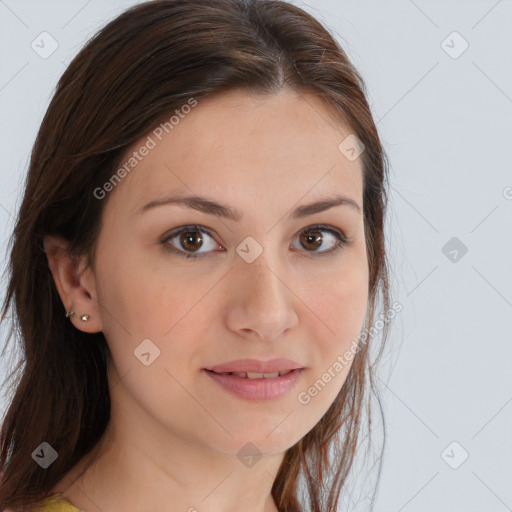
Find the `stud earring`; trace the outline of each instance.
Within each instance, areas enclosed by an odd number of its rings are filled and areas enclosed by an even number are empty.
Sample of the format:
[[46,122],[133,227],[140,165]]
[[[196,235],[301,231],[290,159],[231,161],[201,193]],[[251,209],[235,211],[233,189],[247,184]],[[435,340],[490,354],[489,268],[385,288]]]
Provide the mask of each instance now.
[[[80,316],[80,320],[83,322],[87,322],[90,317],[90,315],[88,314],[84,314]],[[76,314],[74,310],[70,311],[72,312],[66,312],[66,318],[70,318],[71,317],[76,316]]]

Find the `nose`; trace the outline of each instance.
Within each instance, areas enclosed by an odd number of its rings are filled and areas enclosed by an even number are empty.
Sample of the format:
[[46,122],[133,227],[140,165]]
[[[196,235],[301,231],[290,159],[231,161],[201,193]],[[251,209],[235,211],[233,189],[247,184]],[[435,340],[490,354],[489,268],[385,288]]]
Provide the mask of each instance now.
[[244,261],[238,261],[230,275],[230,283],[229,288],[230,298],[226,311],[226,322],[228,328],[239,335],[254,339],[273,340],[295,327],[298,323],[297,306],[299,299],[293,291],[293,284],[290,280],[289,274],[274,264],[270,263],[264,251],[255,261],[249,264]]

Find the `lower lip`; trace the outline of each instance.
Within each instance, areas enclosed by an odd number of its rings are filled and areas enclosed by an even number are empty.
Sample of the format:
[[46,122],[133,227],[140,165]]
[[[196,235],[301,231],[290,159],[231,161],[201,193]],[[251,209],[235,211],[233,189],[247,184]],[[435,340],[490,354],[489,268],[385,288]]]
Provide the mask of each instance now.
[[223,374],[218,374],[212,371],[204,370],[206,374],[226,390],[239,397],[251,400],[268,400],[280,398],[288,393],[296,384],[305,368],[294,370],[288,374],[273,378],[269,378],[251,379],[233,375]]

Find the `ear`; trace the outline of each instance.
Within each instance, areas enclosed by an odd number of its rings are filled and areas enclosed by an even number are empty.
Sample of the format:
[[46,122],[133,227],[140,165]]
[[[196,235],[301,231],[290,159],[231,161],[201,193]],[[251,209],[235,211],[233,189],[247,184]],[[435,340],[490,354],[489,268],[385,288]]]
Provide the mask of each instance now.
[[[76,314],[68,319],[81,331],[91,333],[99,332],[103,330],[99,303],[97,299],[95,276],[91,269],[84,271],[86,264],[85,256],[78,258],[71,256],[68,251],[68,242],[61,237],[49,235],[44,238],[44,250],[47,256],[48,262],[58,293],[67,312],[74,310]],[[84,313],[89,315],[87,322],[83,322],[80,318]]]

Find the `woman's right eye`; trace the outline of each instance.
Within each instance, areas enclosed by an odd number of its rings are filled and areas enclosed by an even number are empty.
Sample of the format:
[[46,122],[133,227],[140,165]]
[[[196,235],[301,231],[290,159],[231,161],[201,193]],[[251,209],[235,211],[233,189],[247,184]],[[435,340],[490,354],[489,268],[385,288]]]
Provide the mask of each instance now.
[[[199,226],[185,226],[173,231],[160,242],[171,252],[179,255],[188,259],[192,258],[193,259],[200,257],[216,247],[220,247],[208,233],[208,232]],[[214,242],[210,242],[210,247],[206,244],[207,250],[203,252],[198,252],[198,249],[203,248],[204,244],[204,237],[201,233],[206,234],[206,237],[211,239]],[[172,239],[178,239],[179,248],[172,244]],[[187,250],[194,251],[193,253],[186,252]]]

